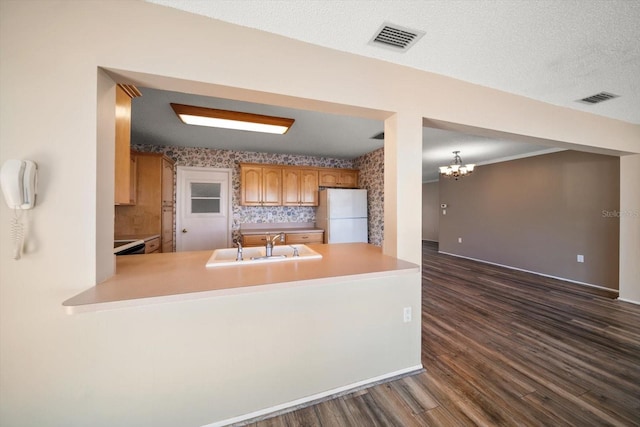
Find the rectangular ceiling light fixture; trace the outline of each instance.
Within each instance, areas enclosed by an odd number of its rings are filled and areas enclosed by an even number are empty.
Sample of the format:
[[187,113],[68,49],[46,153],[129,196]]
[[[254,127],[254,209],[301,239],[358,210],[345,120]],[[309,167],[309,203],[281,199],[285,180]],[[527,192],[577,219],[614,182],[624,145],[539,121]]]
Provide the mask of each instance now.
[[192,106],[170,103],[171,106],[178,117],[186,124],[221,128],[278,134],[285,134],[296,120],[292,119],[248,113]]

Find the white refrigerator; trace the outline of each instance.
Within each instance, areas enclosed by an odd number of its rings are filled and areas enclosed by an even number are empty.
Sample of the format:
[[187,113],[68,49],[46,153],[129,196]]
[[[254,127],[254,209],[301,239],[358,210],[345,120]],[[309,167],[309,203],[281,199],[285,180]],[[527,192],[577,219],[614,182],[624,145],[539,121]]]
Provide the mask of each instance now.
[[324,230],[324,243],[368,242],[367,201],[367,190],[363,189],[323,189],[319,191],[319,205],[316,212],[316,225]]

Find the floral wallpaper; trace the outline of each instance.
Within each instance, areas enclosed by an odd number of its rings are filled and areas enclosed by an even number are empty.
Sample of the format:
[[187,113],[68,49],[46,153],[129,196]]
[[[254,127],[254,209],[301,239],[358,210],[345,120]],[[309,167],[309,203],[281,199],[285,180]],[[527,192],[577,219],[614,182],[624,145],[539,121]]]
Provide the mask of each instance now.
[[[240,205],[240,170],[239,163],[257,163],[359,169],[359,186],[368,190],[369,242],[377,246],[382,246],[384,215],[383,207],[384,195],[383,173],[384,169],[384,152],[382,148],[352,160],[325,158],[301,155],[259,153],[255,152],[241,152],[193,147],[160,146],[141,144],[131,144],[134,151],[162,153],[174,160],[177,166],[211,167],[232,169],[232,204],[233,238],[237,238],[239,225],[243,223],[258,223],[315,222],[315,207],[253,207]],[[175,176],[174,178],[174,196],[175,194]]]
[[381,246],[383,241],[384,225],[384,147],[364,155],[354,160],[353,168],[359,169],[359,187],[368,190],[368,223],[369,243],[379,246]]

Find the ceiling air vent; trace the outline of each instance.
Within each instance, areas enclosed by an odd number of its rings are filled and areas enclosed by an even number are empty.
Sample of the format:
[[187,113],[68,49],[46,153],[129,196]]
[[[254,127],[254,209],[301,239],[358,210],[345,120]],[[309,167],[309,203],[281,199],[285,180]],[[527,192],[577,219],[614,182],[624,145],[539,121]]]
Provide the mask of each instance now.
[[581,99],[577,101],[582,103],[589,104],[595,104],[603,102],[608,100],[611,99],[619,97],[619,95],[612,94],[607,92],[600,92],[600,93]]
[[420,39],[425,34],[424,32],[415,30],[389,23],[383,23],[368,44],[392,49],[398,51],[406,51]]

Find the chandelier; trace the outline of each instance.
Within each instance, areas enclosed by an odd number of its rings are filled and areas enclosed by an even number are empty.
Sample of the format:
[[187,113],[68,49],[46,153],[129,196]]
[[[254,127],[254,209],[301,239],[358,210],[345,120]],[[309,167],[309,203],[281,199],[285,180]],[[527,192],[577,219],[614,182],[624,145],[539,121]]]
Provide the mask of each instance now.
[[461,177],[467,176],[473,172],[476,164],[463,165],[461,158],[459,155],[459,151],[453,151],[454,157],[453,163],[447,166],[443,166],[439,168],[441,176],[449,178],[452,177],[457,180]]

